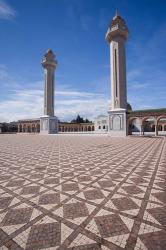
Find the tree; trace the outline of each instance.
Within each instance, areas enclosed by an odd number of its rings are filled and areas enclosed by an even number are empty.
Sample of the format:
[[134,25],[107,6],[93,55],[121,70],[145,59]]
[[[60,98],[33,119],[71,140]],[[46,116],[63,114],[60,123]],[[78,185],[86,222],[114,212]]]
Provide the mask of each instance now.
[[76,118],[77,119],[74,119],[70,122],[77,123],[91,123],[91,121],[89,121],[86,117],[85,121],[82,117],[80,117],[79,113]]
[[86,123],[91,123],[93,122],[89,121],[86,117],[85,122]]

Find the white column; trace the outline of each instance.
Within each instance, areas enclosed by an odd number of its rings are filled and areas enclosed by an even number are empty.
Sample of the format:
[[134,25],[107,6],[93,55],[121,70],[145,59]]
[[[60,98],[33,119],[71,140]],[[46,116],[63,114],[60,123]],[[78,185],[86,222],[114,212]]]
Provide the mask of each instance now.
[[155,124],[155,136],[158,136],[158,126],[159,125]]

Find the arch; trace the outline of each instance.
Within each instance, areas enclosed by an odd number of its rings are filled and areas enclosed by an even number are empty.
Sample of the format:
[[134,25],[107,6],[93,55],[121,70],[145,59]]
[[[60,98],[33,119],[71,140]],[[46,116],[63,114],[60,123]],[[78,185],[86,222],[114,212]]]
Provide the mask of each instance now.
[[142,118],[140,117],[134,116],[136,117],[131,117],[129,118],[129,122],[130,124],[133,120],[138,119],[140,121],[140,125],[142,122]]
[[31,126],[29,124],[27,127],[27,132],[30,133],[31,131]]
[[92,127],[92,131],[96,130],[95,129],[93,125]]
[[152,132],[155,132],[155,125],[153,123],[151,130],[152,128]]
[[91,131],[91,126],[88,126],[88,131]]
[[18,127],[18,132],[22,132],[22,125],[20,123]]
[[132,117],[132,119],[130,119],[129,124],[129,128],[130,134],[134,133],[141,132],[142,119],[141,119],[138,117]]
[[142,120],[142,126],[143,132],[153,132],[155,131],[151,131],[153,130],[151,129],[155,127],[152,125],[156,125],[157,120],[156,119],[154,116],[146,116],[148,117],[143,117]]
[[26,130],[26,124],[23,124],[23,131],[25,134]]
[[152,119],[155,123],[156,122],[156,118],[153,116],[149,116],[151,115],[144,117],[142,119],[142,124],[148,120],[148,119]]
[[158,129],[158,131],[162,131],[162,125],[157,125]]
[[22,132],[22,125],[20,125],[20,132]]
[[36,128],[34,123],[33,125],[32,123],[31,128],[32,133],[35,133],[36,132]]
[[159,116],[157,119],[157,125],[159,121],[159,120],[164,119],[166,119],[166,113],[165,115]]
[[162,135],[164,131],[165,133],[166,129],[166,126],[165,128],[166,124],[166,114],[162,115],[157,118],[157,125],[158,131],[162,131]]
[[36,132],[39,133],[40,131],[40,126],[39,122],[36,126]]
[[127,120],[127,124],[128,134],[131,135],[132,135],[132,126],[133,120],[138,119],[140,124],[142,124],[142,119],[139,117],[135,116],[133,117],[129,117]]

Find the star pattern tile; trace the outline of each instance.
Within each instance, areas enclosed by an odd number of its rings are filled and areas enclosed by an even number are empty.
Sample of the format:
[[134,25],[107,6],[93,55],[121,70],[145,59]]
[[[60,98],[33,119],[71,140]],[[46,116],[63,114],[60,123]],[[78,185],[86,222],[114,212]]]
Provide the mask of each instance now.
[[0,250],[16,249],[20,250],[24,249],[29,250],[33,249],[60,250],[106,250],[111,249],[115,250],[128,249],[139,250],[166,249],[166,153],[166,138],[129,137],[125,138],[113,138],[104,136],[58,135],[52,136],[30,135],[2,135],[0,142]]

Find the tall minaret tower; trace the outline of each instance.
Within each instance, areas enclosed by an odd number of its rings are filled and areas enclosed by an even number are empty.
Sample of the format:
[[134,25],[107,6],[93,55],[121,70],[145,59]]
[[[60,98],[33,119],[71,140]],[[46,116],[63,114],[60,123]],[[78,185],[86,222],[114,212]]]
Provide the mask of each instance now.
[[44,99],[44,115],[53,116],[54,116],[54,72],[57,65],[57,61],[55,60],[55,56],[50,48],[44,56],[42,61],[42,65],[44,69],[45,79]]
[[58,122],[57,117],[54,116],[54,72],[57,65],[57,61],[55,60],[55,56],[52,51],[53,50],[49,49],[44,56],[41,63],[44,69],[44,82],[45,80],[44,87],[44,115],[40,120],[40,132],[43,133],[49,134],[50,133],[57,133],[58,129]]
[[111,106],[109,112],[108,110],[109,116],[109,132],[115,135],[127,135],[126,126],[126,119],[127,101],[126,78],[126,62],[125,47],[125,43],[128,37],[129,32],[124,20],[120,16],[117,11],[110,25],[106,34],[106,39],[110,46],[110,57],[111,79]]

